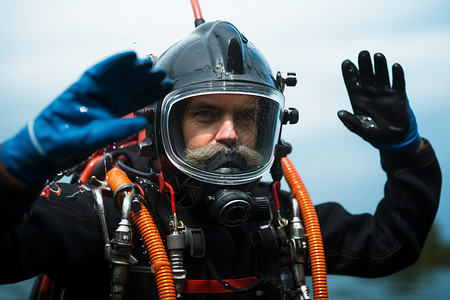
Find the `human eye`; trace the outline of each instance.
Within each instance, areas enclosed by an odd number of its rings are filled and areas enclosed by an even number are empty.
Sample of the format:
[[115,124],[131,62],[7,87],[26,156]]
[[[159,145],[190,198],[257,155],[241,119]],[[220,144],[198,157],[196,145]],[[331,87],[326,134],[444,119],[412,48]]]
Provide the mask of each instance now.
[[193,115],[196,121],[203,122],[203,123],[212,122],[218,119],[218,113],[216,110],[210,109],[200,109],[193,112]]
[[235,121],[243,125],[248,125],[254,123],[256,120],[256,110],[252,108],[248,108],[241,111],[236,115]]

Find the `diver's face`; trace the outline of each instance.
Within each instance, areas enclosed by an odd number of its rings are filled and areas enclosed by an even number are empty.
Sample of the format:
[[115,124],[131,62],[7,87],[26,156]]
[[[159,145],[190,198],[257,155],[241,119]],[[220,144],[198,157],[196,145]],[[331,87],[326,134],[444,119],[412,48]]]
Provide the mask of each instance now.
[[182,128],[185,145],[187,150],[195,150],[209,145],[222,144],[228,146],[239,144],[243,145],[251,149],[255,149],[257,133],[257,119],[259,99],[257,96],[233,94],[213,94],[207,95],[195,96],[189,100],[182,116]]

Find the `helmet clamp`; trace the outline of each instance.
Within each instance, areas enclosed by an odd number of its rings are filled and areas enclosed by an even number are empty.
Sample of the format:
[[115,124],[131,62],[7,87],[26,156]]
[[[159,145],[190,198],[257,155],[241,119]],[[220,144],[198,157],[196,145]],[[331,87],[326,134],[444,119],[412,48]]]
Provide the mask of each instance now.
[[276,76],[276,80],[278,84],[279,88],[281,92],[284,92],[285,86],[294,87],[298,84],[297,83],[296,73],[292,72],[288,72],[286,77],[283,77],[281,72],[279,71],[278,71]]

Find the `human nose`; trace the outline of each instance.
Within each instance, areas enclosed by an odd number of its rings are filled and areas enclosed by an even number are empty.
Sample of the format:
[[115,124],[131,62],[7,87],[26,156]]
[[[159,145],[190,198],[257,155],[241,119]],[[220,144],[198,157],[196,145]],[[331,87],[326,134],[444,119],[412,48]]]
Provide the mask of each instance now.
[[221,124],[219,129],[216,135],[216,141],[219,142],[229,145],[233,144],[237,139],[238,138],[233,120],[230,118],[226,118]]

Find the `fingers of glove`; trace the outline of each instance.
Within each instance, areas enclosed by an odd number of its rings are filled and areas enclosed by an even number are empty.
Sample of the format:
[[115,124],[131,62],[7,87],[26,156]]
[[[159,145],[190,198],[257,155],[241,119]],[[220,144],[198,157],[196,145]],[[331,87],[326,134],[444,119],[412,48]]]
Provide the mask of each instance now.
[[344,80],[347,90],[351,98],[352,91],[356,88],[360,86],[360,75],[358,70],[356,66],[349,60],[346,60],[342,63],[341,67]]
[[[38,160],[42,160],[42,163],[46,162],[46,167],[52,172],[56,170],[66,168],[74,165],[84,159],[95,151],[113,143],[124,139],[145,128],[146,124],[146,120],[144,117],[121,120],[117,118],[105,119],[104,120],[94,119],[89,122],[81,124],[71,124],[64,128],[52,130],[46,124],[35,122],[34,130],[29,138],[31,146],[25,147],[18,147],[33,152],[33,155],[27,155],[28,158],[37,157],[33,162],[33,165]],[[17,152],[23,153],[23,149]]]
[[95,65],[88,70],[87,70],[85,74],[93,78],[97,81],[105,83],[114,83],[118,77],[122,76],[125,73],[132,68],[137,59],[136,54],[130,51],[128,52],[120,53],[110,57]]
[[[145,75],[131,84],[135,85],[126,89],[114,86],[98,84],[91,76],[83,76],[79,81],[74,84],[56,100],[51,104],[52,110],[63,110],[67,112],[72,109],[74,113],[79,113],[80,108],[86,110],[88,116],[94,108],[99,111],[103,110],[103,114],[114,115],[120,117],[137,110],[156,101],[169,92],[172,86],[172,81],[164,78],[165,73],[160,70],[153,74]],[[144,100],[142,96],[146,96]]]
[[124,90],[129,91],[132,97],[136,97],[146,90],[152,89],[156,87],[164,80],[166,76],[166,72],[161,69],[154,69],[146,68],[146,66],[137,66],[130,75],[126,77],[119,83],[118,82],[118,87]]
[[135,98],[136,110],[151,104],[165,97],[166,94],[169,93],[172,88],[173,82],[171,79],[166,78],[156,87],[150,88],[152,89],[143,90],[142,93]]
[[[62,94],[46,108],[42,111],[36,119],[35,122],[40,124],[39,126],[43,128],[48,128],[57,131],[61,128],[83,125],[95,120],[107,119],[117,117],[117,115],[113,110],[108,108],[105,102],[108,102],[110,98],[117,97],[113,91],[111,92],[111,96],[106,99],[102,99],[104,96],[104,91],[103,93],[93,89],[88,92],[84,92],[78,86],[74,85]],[[118,95],[122,97],[126,95]]]
[[116,142],[123,140],[145,128],[146,124],[146,119],[143,117],[135,117],[137,118],[114,119],[98,122],[94,122],[86,127],[86,135],[80,143],[82,144],[84,149],[79,149],[86,151],[89,153]]
[[133,52],[127,52],[113,57],[100,64],[91,68],[92,72],[88,71],[72,89],[76,96],[89,104],[93,102],[99,102],[104,104],[106,109],[110,110],[118,116],[122,116],[148,105],[161,98],[162,93],[165,95],[171,88],[171,82],[165,80],[166,74],[164,70],[160,69],[152,69],[153,64],[151,59],[139,60]]
[[389,75],[386,59],[384,55],[380,53],[376,53],[374,56],[375,74],[375,78],[377,82],[377,83],[386,88],[390,88],[390,84]]
[[393,79],[393,83],[392,88],[400,92],[404,92],[405,90],[405,78],[403,69],[400,64],[396,63],[392,66]]
[[373,67],[372,62],[369,51],[361,51],[358,58],[358,62],[361,80],[361,84],[363,85],[367,84],[371,84],[374,82],[375,78],[373,72]]
[[351,131],[365,139],[364,133],[362,132],[360,120],[354,115],[349,112],[344,110],[340,110],[339,112],[338,110],[338,116],[342,123]]
[[171,90],[172,86],[172,81],[169,79],[163,79],[158,85],[149,87],[143,84],[143,88],[141,90],[139,94],[135,94],[132,99],[127,94],[120,91],[117,91],[115,95],[111,94],[108,100],[108,105],[113,108],[114,113],[118,116],[123,116],[131,112],[136,111],[161,99]]

